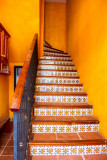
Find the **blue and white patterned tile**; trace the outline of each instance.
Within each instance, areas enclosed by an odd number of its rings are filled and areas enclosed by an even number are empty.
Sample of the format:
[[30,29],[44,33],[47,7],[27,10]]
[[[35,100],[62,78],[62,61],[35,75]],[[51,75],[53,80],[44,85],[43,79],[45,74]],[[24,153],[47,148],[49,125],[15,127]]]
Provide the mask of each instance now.
[[66,78],[52,78],[46,77],[48,78],[41,77],[37,78],[39,77],[36,78],[36,83],[45,83],[58,84],[79,84],[80,80],[81,79],[71,78],[72,79]]
[[30,154],[33,155],[83,155],[98,154],[102,154],[106,153],[107,148],[106,145],[93,145],[89,146],[91,145],[85,146],[85,145],[83,146],[31,146],[30,149]]
[[45,50],[44,55],[45,56],[59,56],[63,57],[64,56],[68,56],[68,54],[64,54],[51,52],[46,52]]
[[38,69],[47,69],[60,70],[74,70],[76,68],[73,66],[63,66],[49,65],[40,65],[39,64]]
[[48,59],[59,60],[71,60],[71,58],[69,57],[56,57],[52,56],[54,57],[50,56],[43,56],[45,57],[40,57],[40,59],[44,60]]
[[44,60],[40,60],[39,63],[40,65],[45,64],[49,64],[62,65],[72,65],[73,64],[71,60],[71,62],[67,61],[54,61]]
[[79,124],[77,125],[32,125],[32,132],[35,133],[71,133],[86,132],[98,132],[99,130],[99,124]]

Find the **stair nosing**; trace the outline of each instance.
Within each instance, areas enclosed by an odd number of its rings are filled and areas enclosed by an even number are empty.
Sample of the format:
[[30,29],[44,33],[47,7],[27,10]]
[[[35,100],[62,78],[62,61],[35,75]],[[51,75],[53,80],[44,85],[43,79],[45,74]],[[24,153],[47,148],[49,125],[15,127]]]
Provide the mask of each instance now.
[[40,65],[44,66],[42,65],[47,65],[52,66],[50,65],[55,66],[70,66],[68,67],[72,66],[70,67],[75,67],[75,65],[68,65],[62,64],[64,65],[56,64],[38,64],[38,67]]
[[62,86],[66,86],[64,87],[69,86],[69,87],[72,86],[83,87],[83,84],[57,84],[45,83],[36,83],[35,86],[58,86],[56,87]]
[[39,77],[42,78],[56,78],[69,79],[79,79],[81,78],[77,76],[71,77],[58,76],[37,76],[38,79]]
[[67,92],[69,93],[64,92],[66,93],[62,92],[47,92],[49,93],[45,92],[38,92],[40,93],[36,92],[35,91],[35,95],[41,95],[42,97],[42,94],[45,95],[51,96],[49,95],[58,96],[68,96],[66,95],[73,96],[87,96],[87,93],[81,92],[73,92],[71,93]]
[[77,70],[59,70],[55,69],[57,70],[53,69],[37,69],[37,71],[50,71],[63,72],[77,72]]
[[47,61],[59,61],[64,62],[62,61],[66,62],[65,61],[69,62],[67,61],[72,62],[72,60],[62,60],[50,59],[39,59],[39,61],[47,60],[45,61],[49,60]]

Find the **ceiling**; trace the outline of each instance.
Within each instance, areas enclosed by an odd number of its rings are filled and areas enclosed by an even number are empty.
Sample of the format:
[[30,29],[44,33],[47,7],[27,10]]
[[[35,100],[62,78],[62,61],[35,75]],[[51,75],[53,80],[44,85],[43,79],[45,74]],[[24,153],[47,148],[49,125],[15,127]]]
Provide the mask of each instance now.
[[66,0],[45,0],[45,2],[65,2],[66,4]]

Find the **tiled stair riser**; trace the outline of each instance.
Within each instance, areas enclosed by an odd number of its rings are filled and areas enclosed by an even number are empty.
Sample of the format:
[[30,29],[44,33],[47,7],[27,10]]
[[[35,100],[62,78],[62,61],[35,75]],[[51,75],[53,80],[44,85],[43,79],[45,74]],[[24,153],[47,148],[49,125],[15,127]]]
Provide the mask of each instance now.
[[74,71],[68,72],[64,71],[66,72],[60,71],[38,71],[37,74],[39,76],[63,76],[72,77],[76,77],[77,76],[77,72],[72,72]]
[[106,153],[107,147],[106,145],[89,145],[87,146],[31,146],[30,149],[30,154],[33,155],[80,155],[95,154],[101,154]]
[[63,57],[64,56],[68,56],[68,54],[55,53],[49,52],[44,52],[44,56],[59,56]]
[[46,65],[40,65],[39,64],[38,69],[49,69],[62,70],[74,70],[76,68],[73,66],[60,66]]
[[62,103],[74,103],[72,102],[77,103],[83,102],[82,103],[88,102],[87,101],[87,96],[47,96],[43,95],[45,96],[40,95],[40,96],[35,95],[34,98],[35,96],[35,102],[49,102],[60,103],[64,102]]
[[52,57],[48,56],[43,56],[45,57],[40,57],[40,59],[45,60],[46,59],[59,60],[71,60],[71,58],[69,57],[54,57],[50,56]]
[[91,116],[92,114],[92,109],[55,109],[47,108],[49,109],[45,108],[44,109],[40,108],[42,109],[36,108],[34,108],[34,116]]
[[35,91],[38,92],[83,92],[83,87],[81,86],[82,87],[77,87],[73,86],[71,87],[59,86],[61,87],[55,86],[36,86]]
[[39,64],[49,64],[62,65],[72,65],[72,62],[62,61],[51,61],[45,60],[41,60],[40,59]]
[[74,125],[76,124],[72,125],[43,125],[33,124],[32,127],[32,133],[71,133],[86,132],[98,132],[99,130],[99,124],[82,124]]
[[80,80],[78,79],[72,79],[74,78],[71,79],[67,78],[69,79],[59,78],[37,78],[36,81],[36,83],[44,83],[57,84],[79,84]]

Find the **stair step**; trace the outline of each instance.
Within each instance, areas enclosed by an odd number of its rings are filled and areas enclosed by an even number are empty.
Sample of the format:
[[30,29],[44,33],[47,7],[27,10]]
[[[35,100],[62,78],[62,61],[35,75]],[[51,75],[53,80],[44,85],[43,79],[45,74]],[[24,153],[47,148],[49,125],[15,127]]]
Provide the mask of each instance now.
[[49,69],[56,70],[74,70],[75,69],[74,65],[67,66],[65,65],[59,66],[61,65],[48,65],[50,64],[46,65],[47,64],[43,65],[38,65],[38,69],[47,69],[51,70]]
[[66,53],[63,51],[52,48],[44,47],[44,52],[55,52],[67,54],[68,53]]
[[64,103],[60,103],[58,104],[57,102],[57,106],[54,102],[51,106],[49,103],[34,103],[34,108],[46,108],[44,107],[48,108],[52,108],[57,109],[57,108],[62,109],[66,109],[64,108],[69,109],[69,108],[72,109],[80,109],[78,108],[83,109],[87,109],[87,108],[91,109],[94,107],[88,103],[78,103],[80,104],[76,103],[74,104]]
[[44,77],[40,76],[37,76],[36,81],[36,83],[44,83],[48,84],[46,83],[55,84],[65,84],[63,85],[68,84],[79,84],[80,78],[78,77],[60,77],[56,76],[58,77],[52,76],[42,76]]
[[57,70],[46,70],[38,69],[37,72],[37,76],[62,76],[73,77],[77,76],[77,70],[73,70],[71,71],[72,70],[65,71],[61,70],[55,71]]
[[59,52],[64,52],[64,51],[50,47],[46,46],[44,46],[44,50],[50,50],[51,52],[51,50]]
[[44,56],[59,56],[64,57],[62,56],[67,57],[69,56],[67,55],[69,54],[60,52],[52,51],[44,51]]
[[106,147],[107,141],[103,136],[101,136],[99,132],[83,132],[81,133],[36,133],[31,135],[31,138],[29,144],[30,150],[30,154],[33,155],[70,155],[80,155],[97,154],[102,154],[106,153],[107,145]]
[[71,60],[71,57],[70,56],[66,57],[68,56],[63,57],[65,56],[62,57],[58,56],[60,57],[56,56],[43,56],[45,57],[40,57],[41,60],[48,60],[46,59],[50,60],[48,59],[53,60]]
[[99,122],[95,117],[91,116],[36,116],[36,117],[34,116],[31,123],[32,123],[32,132],[35,133],[72,133],[76,132],[74,133],[83,132],[97,132],[99,129]]
[[38,107],[40,108],[34,107],[34,116],[88,116],[92,115],[92,109],[86,108],[85,109],[81,108],[80,109],[76,108],[77,109],[73,108],[53,108],[47,107],[49,108],[45,107]]
[[72,84],[68,85],[62,84],[56,84],[58,85],[54,84],[36,84],[35,91],[38,92],[83,92],[83,85],[79,84]]

